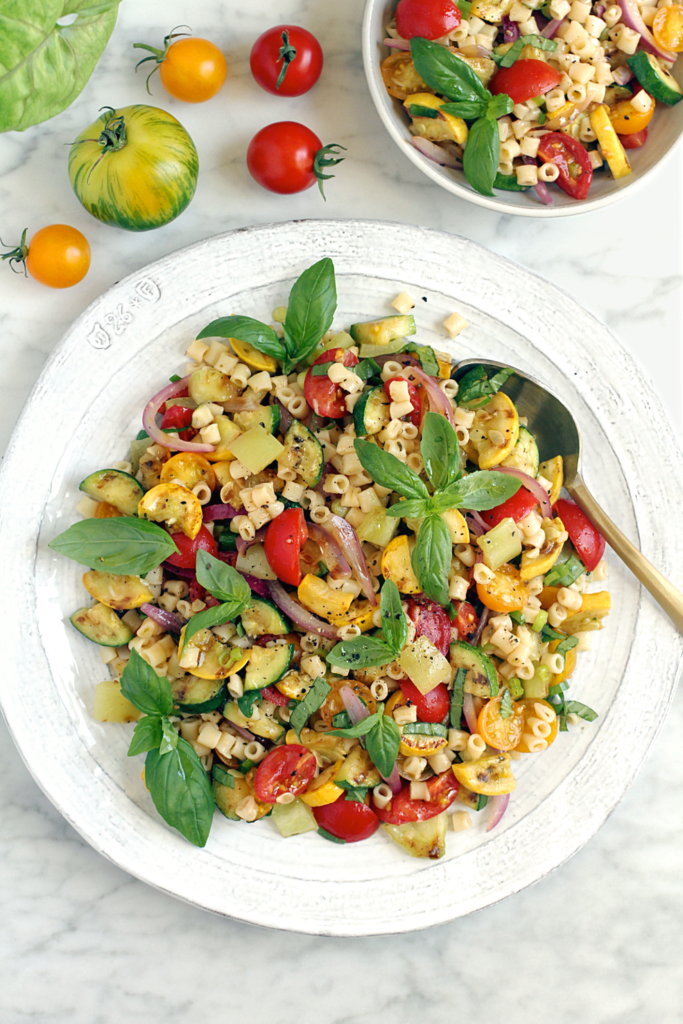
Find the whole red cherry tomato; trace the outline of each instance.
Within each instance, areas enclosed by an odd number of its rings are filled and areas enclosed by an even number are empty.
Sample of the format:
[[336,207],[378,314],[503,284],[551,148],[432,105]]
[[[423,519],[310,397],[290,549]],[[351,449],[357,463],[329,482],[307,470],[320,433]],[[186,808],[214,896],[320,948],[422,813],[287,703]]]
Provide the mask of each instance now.
[[343,148],[334,143],[323,147],[321,140],[307,127],[297,122],[283,121],[266,126],[255,135],[248,146],[247,165],[250,173],[256,182],[268,190],[282,194],[300,193],[318,182],[321,192],[323,179],[333,176],[324,173],[324,168],[339,163],[343,158],[334,151]]
[[493,95],[505,93],[516,103],[523,103],[532,98],[543,95],[559,85],[562,76],[558,71],[542,60],[532,59],[519,59],[510,68],[500,67],[494,76],[489,87]]
[[444,609],[434,602],[427,599],[417,599],[410,598],[408,602],[408,613],[416,628],[416,637],[425,636],[447,658],[451,640],[451,623]]
[[279,795],[290,793],[296,796],[303,792],[314,777],[317,764],[315,755],[304,746],[297,744],[287,744],[271,750],[259,765],[254,780],[254,786],[257,799],[265,803],[275,804]]
[[[411,423],[418,427],[420,426],[422,409],[422,404],[420,396],[415,385],[411,382],[405,381],[407,383],[409,398],[412,404],[413,409],[410,418]],[[388,379],[384,384],[384,391],[391,400],[390,385],[396,381],[402,381],[405,379],[399,376]]]
[[400,688],[407,701],[416,708],[418,721],[436,723],[442,722],[449,711],[450,705],[450,696],[446,685],[441,683],[424,696],[410,680],[405,679],[400,681]]
[[406,784],[384,809],[377,809],[377,816],[386,823],[399,825],[412,821],[426,820],[440,814],[450,806],[456,798],[459,790],[459,783],[450,769],[433,777],[426,782],[430,796],[430,801],[411,799],[410,794],[410,784]]
[[217,543],[207,528],[203,524],[196,536],[192,540],[182,533],[171,533],[171,538],[178,549],[178,553],[170,555],[166,560],[172,565],[184,568],[195,568],[197,551],[201,549],[206,551],[213,556],[217,556]]
[[337,838],[349,843],[361,841],[370,837],[379,828],[379,820],[374,810],[364,803],[346,800],[344,796],[340,796],[334,803],[312,808],[318,826]]
[[648,128],[646,127],[640,131],[629,135],[618,135],[624,149],[632,149],[639,148],[644,145],[647,140],[648,132]]
[[562,521],[573,545],[588,571],[593,571],[603,557],[605,549],[605,540],[578,505],[569,499],[560,498],[555,504],[554,512]]
[[462,16],[460,10],[452,0],[399,0],[396,10],[397,29],[402,39],[410,39],[417,36],[432,40],[440,38],[459,26]]
[[164,414],[161,425],[161,429],[172,429],[180,431],[188,428],[191,424],[193,410],[179,405],[174,405],[167,408]]
[[316,38],[305,29],[291,25],[278,25],[264,32],[255,42],[250,55],[251,72],[256,82],[265,90],[275,95],[298,96],[307,92],[315,85],[320,76],[323,65],[323,52]]
[[348,414],[345,402],[346,393],[339,385],[332,382],[326,374],[314,375],[313,367],[335,362],[339,362],[346,367],[355,366],[359,361],[356,355],[348,350],[339,348],[327,350],[318,357],[307,372],[304,382],[304,392],[306,400],[315,413],[321,416],[329,418],[339,418]]
[[531,512],[538,504],[538,498],[525,488],[521,486],[517,492],[499,506],[479,513],[481,517],[491,529],[506,518],[513,518],[515,522],[518,522]]
[[267,560],[271,568],[280,580],[293,586],[299,586],[302,576],[299,560],[301,548],[308,538],[308,532],[302,508],[288,508],[269,524],[264,541],[264,549]]
[[570,136],[557,132],[551,132],[542,137],[538,152],[538,158],[544,163],[553,163],[559,168],[559,176],[556,181],[557,185],[571,197],[580,200],[586,198],[592,181],[593,170],[587,150],[579,141]]
[[457,613],[453,623],[457,628],[461,640],[471,643],[477,631],[478,625],[478,618],[474,607],[470,602],[464,601],[459,603]]

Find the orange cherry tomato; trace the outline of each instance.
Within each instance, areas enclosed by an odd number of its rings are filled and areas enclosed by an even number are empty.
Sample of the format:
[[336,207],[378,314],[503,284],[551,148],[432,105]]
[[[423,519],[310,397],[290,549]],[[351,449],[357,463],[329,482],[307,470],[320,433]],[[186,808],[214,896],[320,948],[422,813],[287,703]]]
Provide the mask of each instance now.
[[221,50],[213,43],[208,40],[191,36],[177,40],[176,35],[184,35],[174,30],[164,38],[163,49],[154,48],[145,44],[135,43],[134,47],[150,51],[152,56],[144,58],[138,65],[151,61],[156,62],[147,80],[147,87],[149,92],[149,79],[158,66],[162,85],[171,96],[188,103],[204,102],[216,95],[223,85],[227,74],[227,62]]
[[[533,698],[525,698],[515,703],[515,708],[519,708],[523,722],[522,736],[515,749],[520,753],[541,752],[537,750],[531,751],[528,744],[532,739],[544,739],[546,744],[545,749],[553,743],[557,735],[558,728],[556,712],[552,705],[545,700]],[[537,704],[547,709],[553,715],[550,722],[546,723],[538,713]],[[550,731],[546,734],[545,724],[550,726]],[[539,733],[545,733],[542,737]]]
[[657,45],[666,50],[679,53],[683,51],[683,6],[679,3],[674,3],[669,6],[659,9],[652,24],[652,31]]
[[521,580],[518,570],[513,566],[506,564],[494,573],[493,579],[486,583],[477,583],[477,589],[478,597],[486,607],[495,612],[504,613],[521,609],[528,603],[529,593],[528,586]]
[[489,746],[501,751],[506,751],[515,749],[521,740],[525,721],[523,708],[517,702],[512,702],[513,714],[506,718],[501,717],[501,709],[502,695],[486,702],[478,716],[477,731]]
[[8,261],[10,265],[23,263],[29,274],[42,284],[55,288],[71,287],[81,281],[86,275],[90,265],[91,255],[89,243],[83,234],[75,228],[62,224],[53,224],[36,231],[27,247],[25,240],[27,231],[24,230],[19,246],[4,254],[1,258]]
[[326,725],[330,726],[335,715],[345,710],[345,705],[339,689],[343,686],[349,686],[354,693],[364,702],[370,714],[374,714],[377,709],[376,701],[367,685],[351,678],[341,678],[332,681],[330,691],[320,709],[321,718]]
[[[616,132],[621,135],[630,135],[638,133],[647,127],[653,116],[655,107],[654,100],[649,110],[643,113],[634,108],[630,100],[622,100],[612,107],[609,114],[611,123]],[[662,8],[663,12],[669,8]]]

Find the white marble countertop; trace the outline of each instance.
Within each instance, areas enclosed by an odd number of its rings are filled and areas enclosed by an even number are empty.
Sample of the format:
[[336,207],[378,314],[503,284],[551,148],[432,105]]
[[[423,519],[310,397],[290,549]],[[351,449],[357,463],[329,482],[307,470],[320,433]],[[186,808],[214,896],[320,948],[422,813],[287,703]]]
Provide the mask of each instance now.
[[[460,233],[546,276],[606,321],[651,379],[680,431],[681,361],[680,155],[670,158],[648,190],[598,213],[549,222],[502,217],[455,199],[422,177],[385,136],[366,90],[358,47],[363,0],[333,5],[322,0],[253,0],[243,7],[214,0],[148,0],[144,5],[124,0],[112,39],[90,83],[70,109],[44,125],[0,137],[0,211],[5,242],[54,222],[68,222],[85,232],[93,249],[92,269],[81,285],[60,293],[2,270],[0,274],[0,444],[4,447],[25,398],[64,329],[93,298],[129,272],[175,249],[220,231],[255,223],[323,216],[400,220]],[[409,936],[367,939],[320,939],[257,929],[209,916],[145,886],[95,854],[64,821],[36,786],[0,724],[0,965],[0,1018],[3,1022],[66,1021],[75,1024],[193,1021],[203,1018],[378,1024],[417,1018],[428,1024],[464,1017],[524,1024],[537,1021],[637,1024],[672,1024],[680,1019],[683,973],[679,951],[683,913],[683,763],[680,757],[683,697],[679,694],[648,761],[627,797],[592,841],[569,863],[518,897],[466,919]],[[201,169],[197,198],[176,222],[151,234],[132,235],[98,224],[81,209],[68,184],[65,147],[105,104],[145,103],[144,77],[133,73],[136,40],[159,45],[164,33],[183,21],[224,48],[230,66],[226,86],[214,100],[194,108],[168,98],[157,80],[152,101],[180,118],[198,145]],[[265,192],[253,183],[245,167],[245,150],[253,133],[268,122],[300,119],[327,141],[349,148],[323,203],[316,189],[288,198]],[[252,42],[266,26],[287,21],[304,25],[318,35],[326,55],[324,74],[313,93],[293,100],[268,96],[251,81],[247,58]]]

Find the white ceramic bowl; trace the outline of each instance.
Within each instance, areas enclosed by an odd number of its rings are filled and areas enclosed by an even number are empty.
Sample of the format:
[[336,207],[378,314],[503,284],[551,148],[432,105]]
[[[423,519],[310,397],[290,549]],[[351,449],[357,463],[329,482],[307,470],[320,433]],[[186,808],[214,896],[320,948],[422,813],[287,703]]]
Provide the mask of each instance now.
[[[633,170],[631,175],[615,181],[608,171],[595,173],[587,200],[573,200],[557,187],[550,187],[554,205],[546,206],[539,201],[533,189],[523,193],[496,191],[495,197],[482,196],[470,186],[462,171],[438,166],[416,150],[410,143],[409,120],[401,102],[387,94],[380,70],[381,63],[392,51],[382,44],[386,36],[386,26],[393,16],[397,0],[366,0],[362,31],[362,49],[365,74],[374,104],[385,127],[402,152],[426,175],[439,185],[457,196],[496,212],[531,217],[558,217],[579,214],[602,208],[633,192],[646,179],[652,188],[655,169],[674,149],[683,131],[683,100],[670,109],[658,104],[645,146],[628,154]],[[678,60],[673,73],[677,80],[683,85],[683,60]]]
[[[630,359],[601,324],[561,291],[524,269],[462,238],[403,225],[369,222],[304,221],[241,230],[206,240],[169,256],[117,283],[82,314],[53,353],[14,432],[0,475],[0,557],[5,583],[0,596],[3,637],[0,704],[26,763],[49,798],[91,845],[131,874],[197,906],[260,925],[331,935],[358,935],[409,931],[452,919],[512,895],[563,862],[594,834],[630,785],[667,710],[683,650],[683,640],[615,558],[608,555],[613,612],[593,651],[583,655],[570,694],[599,711],[597,723],[559,738],[546,753],[514,763],[518,784],[504,819],[487,837],[485,811],[468,832],[448,835],[446,856],[436,863],[410,858],[380,831],[367,842],[339,846],[311,834],[283,840],[269,819],[249,825],[228,821],[217,812],[206,849],[196,849],[160,819],[141,780],[142,758],[126,758],[132,727],[98,723],[92,715],[94,685],[107,676],[97,647],[72,629],[67,617],[84,602],[83,567],[52,552],[46,545],[77,518],[78,484],[91,471],[125,456],[129,439],[138,432],[143,404],[181,366],[185,347],[209,321],[232,310],[262,318],[285,300],[292,283],[304,268],[326,255],[335,262],[339,300],[335,327],[393,312],[389,302],[404,288],[416,298],[417,340],[450,351],[455,359],[479,354],[532,371],[567,402],[584,434],[586,482],[621,526],[674,582],[683,560],[682,531],[671,530],[671,509],[683,507],[683,464],[661,406]],[[471,324],[456,342],[449,342],[441,323],[456,308]]]

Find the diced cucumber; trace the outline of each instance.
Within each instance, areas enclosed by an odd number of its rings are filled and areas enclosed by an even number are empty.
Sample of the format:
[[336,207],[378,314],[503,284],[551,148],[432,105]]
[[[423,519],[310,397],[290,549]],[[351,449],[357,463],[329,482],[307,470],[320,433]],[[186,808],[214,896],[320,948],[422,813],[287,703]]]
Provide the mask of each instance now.
[[393,538],[399,524],[399,519],[387,515],[384,508],[377,508],[367,514],[358,528],[358,537],[362,541],[374,544],[379,547],[385,548]]
[[140,483],[130,474],[114,469],[104,469],[91,474],[82,481],[79,489],[95,500],[108,503],[114,506],[126,516],[136,516],[139,502],[144,495],[144,491]]
[[171,691],[174,703],[181,712],[200,714],[212,711],[219,707],[226,699],[226,684],[224,679],[213,680],[205,679],[186,674],[182,678],[171,681]]
[[85,607],[78,610],[71,616],[70,620],[74,627],[88,639],[101,646],[118,647],[126,645],[134,636],[133,632],[119,617],[113,609],[103,604],[99,603],[89,608]]
[[521,470],[534,478],[538,475],[539,465],[539,451],[534,437],[526,427],[520,425],[518,440],[510,455],[502,462],[502,466],[514,468]]
[[272,602],[259,598],[253,598],[251,603],[242,614],[241,619],[246,635],[250,637],[255,637],[267,634],[283,635],[289,632],[289,624],[287,620],[279,610]]
[[390,399],[382,386],[371,389],[364,393],[354,407],[353,413],[356,433],[359,437],[378,433],[390,422]]
[[373,358],[384,355],[394,354],[404,350],[406,343],[405,338],[398,338],[393,341],[383,344],[377,344],[368,342],[361,344],[359,352],[361,359],[369,358]]
[[274,580],[278,578],[275,573],[271,568],[266,557],[264,547],[262,543],[253,544],[242,554],[238,554],[236,562],[236,568],[241,572],[247,573],[259,579],[266,580]]
[[484,563],[495,572],[504,564],[519,556],[522,552],[522,534],[513,518],[507,517],[486,533],[476,538],[476,542],[483,553]]
[[310,487],[314,487],[318,482],[322,474],[324,463],[323,449],[320,443],[310,430],[297,420],[294,420],[286,433],[284,441],[284,451],[278,460],[280,465],[293,470],[304,479],[305,483]]
[[383,347],[395,341],[416,333],[416,326],[412,314],[388,316],[372,321],[353,324],[350,328],[350,335],[356,343]]
[[273,804],[272,819],[282,836],[286,838],[312,831],[317,831],[318,826],[312,810],[297,796],[290,804]]
[[289,670],[294,651],[294,644],[280,644],[271,648],[253,647],[246,669],[244,680],[244,691],[260,689],[275,683]]
[[522,680],[525,698],[543,699],[547,697],[550,683],[550,672],[547,666],[543,665],[537,665],[534,675],[530,680]]
[[464,668],[467,673],[464,686],[464,692],[483,697],[494,697],[498,695],[498,679],[496,670],[490,658],[480,650],[463,641],[458,641],[450,646],[451,664],[457,669]]
[[281,416],[281,409],[279,404],[274,405],[260,406],[258,409],[235,413],[233,418],[236,425],[241,431],[245,432],[254,426],[260,424],[267,431],[273,434],[277,433],[279,429]]
[[654,97],[654,99],[672,106],[683,98],[683,90],[673,76],[659,64],[655,57],[643,50],[639,50],[627,59],[627,63],[644,89]]

